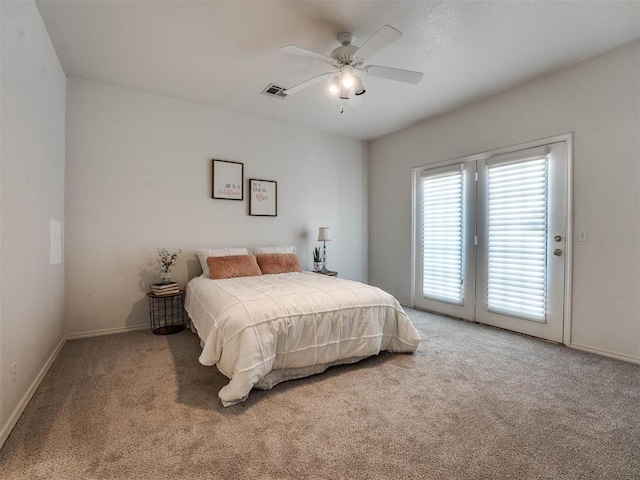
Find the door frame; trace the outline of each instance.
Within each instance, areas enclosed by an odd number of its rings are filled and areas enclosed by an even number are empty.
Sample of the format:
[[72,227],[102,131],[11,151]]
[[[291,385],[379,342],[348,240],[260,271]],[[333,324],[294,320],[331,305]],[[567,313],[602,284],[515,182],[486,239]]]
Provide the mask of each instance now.
[[565,293],[563,309],[563,345],[571,346],[572,294],[573,247],[573,132],[563,134],[500,148],[452,159],[419,166],[412,168],[411,223],[411,274],[410,283],[411,287],[410,302],[411,307],[415,309],[416,267],[416,261],[418,254],[416,215],[417,198],[419,194],[417,190],[417,180],[420,172],[426,168],[433,168],[445,166],[454,163],[466,162],[523,149],[532,148],[564,141],[567,147],[566,206],[566,232],[567,240],[565,248],[565,266],[564,277]]

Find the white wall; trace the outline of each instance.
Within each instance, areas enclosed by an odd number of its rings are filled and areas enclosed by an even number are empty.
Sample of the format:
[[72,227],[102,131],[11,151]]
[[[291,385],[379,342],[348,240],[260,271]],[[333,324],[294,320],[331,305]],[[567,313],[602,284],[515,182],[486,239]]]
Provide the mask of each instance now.
[[[17,418],[15,414],[39,374],[64,336],[64,265],[49,266],[49,218],[64,221],[65,118],[65,76],[34,2],[1,2],[1,52],[2,74],[0,211],[2,231],[0,258],[1,311],[0,322],[0,446],[8,433],[10,420]],[[11,387],[9,369],[14,361],[17,365],[17,383]]]
[[[67,313],[70,334],[149,323],[146,290],[159,276],[155,263],[157,247],[184,251],[171,275],[184,287],[188,278],[201,273],[194,252],[198,248],[296,244],[304,268],[312,268],[311,249],[316,246],[318,226],[331,226],[332,240],[327,246],[329,267],[338,270],[341,277],[362,280],[366,278],[366,167],[365,148],[363,142],[255,117],[228,112],[151,94],[70,78],[67,91],[67,158],[66,189]],[[249,217],[247,190],[244,202],[211,199],[211,159],[243,161],[245,177],[278,181],[278,217]]]
[[370,214],[369,281],[394,293],[396,282],[400,282],[399,300],[407,305],[410,301],[411,249],[411,168],[564,133],[574,132],[574,229],[588,229],[588,243],[574,243],[572,345],[631,360],[640,361],[640,81],[640,43],[636,41],[599,57],[562,70],[513,89],[372,142],[369,146],[369,208]]

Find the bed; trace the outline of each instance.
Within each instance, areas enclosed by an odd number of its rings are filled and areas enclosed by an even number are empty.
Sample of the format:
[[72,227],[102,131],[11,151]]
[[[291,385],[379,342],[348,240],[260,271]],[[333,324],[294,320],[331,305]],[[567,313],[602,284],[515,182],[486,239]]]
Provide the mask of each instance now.
[[193,327],[201,339],[202,351],[198,361],[205,366],[216,365],[219,371],[231,380],[220,390],[219,397],[225,407],[245,401],[252,388],[270,389],[279,382],[319,373],[333,365],[355,362],[383,351],[408,353],[416,350],[420,338],[417,331],[395,298],[380,289],[357,282],[301,271],[211,280],[206,273],[191,280],[186,287],[185,307]]

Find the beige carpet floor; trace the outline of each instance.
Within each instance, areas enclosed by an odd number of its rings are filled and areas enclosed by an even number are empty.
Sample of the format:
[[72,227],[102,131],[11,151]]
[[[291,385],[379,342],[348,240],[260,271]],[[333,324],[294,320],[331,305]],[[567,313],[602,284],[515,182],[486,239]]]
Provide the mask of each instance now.
[[0,452],[0,479],[540,479],[640,479],[640,367],[488,327],[407,310],[424,338],[416,355],[383,354],[351,366],[334,367],[322,375],[277,385],[272,391],[253,391],[246,403],[223,409],[216,394],[227,381],[216,369],[198,365],[199,344],[197,337],[189,332],[157,337],[146,331],[71,341],[67,343]]

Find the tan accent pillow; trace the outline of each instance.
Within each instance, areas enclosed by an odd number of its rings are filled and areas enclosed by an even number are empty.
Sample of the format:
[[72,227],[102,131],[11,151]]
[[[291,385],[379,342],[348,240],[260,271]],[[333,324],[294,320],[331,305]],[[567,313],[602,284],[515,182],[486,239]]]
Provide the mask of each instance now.
[[219,257],[215,256],[207,258],[207,262],[210,272],[210,279],[222,279],[240,277],[263,275],[257,263],[255,255],[231,255]]
[[256,255],[258,265],[263,274],[272,274],[294,272],[302,272],[297,255],[292,253],[285,254],[275,253],[268,254],[260,254]]
[[210,249],[206,248],[197,250],[196,253],[200,262],[203,273],[206,277],[210,277],[210,271],[208,267],[207,262],[208,257],[215,257],[233,255],[249,255],[249,252],[247,248],[222,248]]

